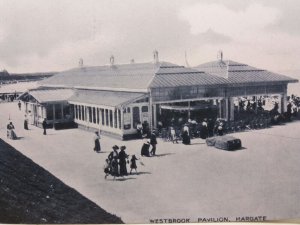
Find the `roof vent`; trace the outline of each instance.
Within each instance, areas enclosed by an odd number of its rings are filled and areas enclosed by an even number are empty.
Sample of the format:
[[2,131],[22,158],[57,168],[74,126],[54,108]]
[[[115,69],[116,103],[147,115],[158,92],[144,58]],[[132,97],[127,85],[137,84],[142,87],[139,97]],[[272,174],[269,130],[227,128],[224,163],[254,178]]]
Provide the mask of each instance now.
[[217,56],[218,61],[222,62],[223,60],[223,54],[222,50],[219,50]]
[[114,57],[115,56],[111,55],[110,60],[110,65],[113,66],[114,64]]
[[159,63],[158,52],[159,51],[155,50],[153,52],[153,59],[155,64]]
[[83,59],[81,57],[79,60],[79,67],[82,68],[83,66]]
[[130,61],[130,64],[134,64],[135,62],[134,58],[133,60],[132,58]]

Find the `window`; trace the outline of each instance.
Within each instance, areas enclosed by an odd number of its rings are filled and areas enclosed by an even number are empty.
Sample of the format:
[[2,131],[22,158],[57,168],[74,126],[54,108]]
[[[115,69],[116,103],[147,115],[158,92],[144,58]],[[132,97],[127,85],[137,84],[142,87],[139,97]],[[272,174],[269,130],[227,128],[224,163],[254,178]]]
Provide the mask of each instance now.
[[89,119],[89,122],[92,122],[92,108],[91,107],[87,107],[87,111]]
[[92,109],[93,119],[93,123],[96,123],[96,110],[94,106]]
[[123,128],[126,130],[131,129],[131,118],[130,107],[127,107],[127,109],[125,108],[123,112],[124,112],[123,117]]
[[108,109],[105,109],[105,117],[106,121],[105,125],[108,126],[109,126],[109,120]]
[[105,125],[104,114],[104,109],[100,109],[101,113],[102,126],[103,125]]
[[118,117],[119,125],[119,129],[121,129],[121,111],[122,110],[118,109]]
[[85,114],[86,116],[85,107],[83,106],[81,106],[82,112],[82,120],[85,121]]
[[142,112],[148,112],[148,106],[142,106]]
[[78,106],[77,104],[78,114],[78,119],[82,120],[80,119],[82,119],[81,114],[81,106]]
[[98,107],[97,109],[97,124],[99,124],[100,113],[100,109]]
[[109,118],[110,124],[109,122],[111,128],[112,126],[113,128],[113,114],[112,110],[109,110]]
[[117,114],[117,110],[115,110],[114,113],[114,122],[115,120],[114,128],[117,128],[118,122]]
[[73,117],[73,113],[71,109],[70,110],[70,105],[63,105],[63,115],[65,119],[71,119]]

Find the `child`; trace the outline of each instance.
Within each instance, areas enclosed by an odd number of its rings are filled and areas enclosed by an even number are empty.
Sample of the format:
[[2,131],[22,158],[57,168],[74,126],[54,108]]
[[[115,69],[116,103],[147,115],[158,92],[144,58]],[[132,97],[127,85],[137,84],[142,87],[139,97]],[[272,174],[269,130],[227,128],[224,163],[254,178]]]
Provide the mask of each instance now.
[[136,160],[138,160],[138,157],[137,159],[135,155],[132,155],[130,167],[131,168],[130,173],[131,175],[132,173],[133,168],[136,172],[137,175],[137,169]]
[[105,180],[107,177],[110,173],[110,164],[108,159],[107,158],[104,166]]

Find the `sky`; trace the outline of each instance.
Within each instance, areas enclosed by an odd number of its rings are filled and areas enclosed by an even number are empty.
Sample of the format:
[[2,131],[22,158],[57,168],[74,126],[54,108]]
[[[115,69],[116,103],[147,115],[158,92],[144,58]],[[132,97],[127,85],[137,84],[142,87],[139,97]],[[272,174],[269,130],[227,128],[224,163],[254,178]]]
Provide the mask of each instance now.
[[300,0],[165,0],[21,0],[0,0],[0,70],[5,69],[13,73],[34,72],[61,71],[76,67],[81,57],[85,66],[108,65],[110,56],[114,54],[115,64],[129,63],[132,58],[136,62],[151,62],[153,58],[153,50],[159,51],[159,60],[185,65],[185,51],[189,66],[195,66],[210,61],[216,60],[218,51],[222,50],[224,58],[300,78],[300,12]]

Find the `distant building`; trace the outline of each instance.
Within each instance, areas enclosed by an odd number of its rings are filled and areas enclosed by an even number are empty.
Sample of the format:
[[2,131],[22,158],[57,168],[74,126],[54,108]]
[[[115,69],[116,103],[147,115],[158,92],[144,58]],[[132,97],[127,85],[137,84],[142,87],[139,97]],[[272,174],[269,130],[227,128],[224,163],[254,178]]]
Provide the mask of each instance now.
[[121,65],[117,65],[114,61],[109,65],[104,66],[86,67],[82,65],[80,67],[62,72],[40,82],[40,87],[23,94],[21,99],[26,102],[26,110],[33,124],[39,125],[45,117],[51,125],[59,124],[73,121],[81,127],[95,129],[126,139],[135,136],[138,122],[147,123],[151,129],[156,129],[159,121],[166,124],[171,123],[174,117],[184,123],[190,118],[213,117],[223,118],[227,120],[234,120],[233,105],[233,99],[242,96],[279,95],[281,99],[281,111],[286,111],[287,84],[298,81],[289,77],[252,67],[245,64],[230,61],[223,61],[222,57],[217,61],[200,65],[194,68],[188,68],[170,63],[158,61],[158,52],[154,51],[154,63],[133,63]]

